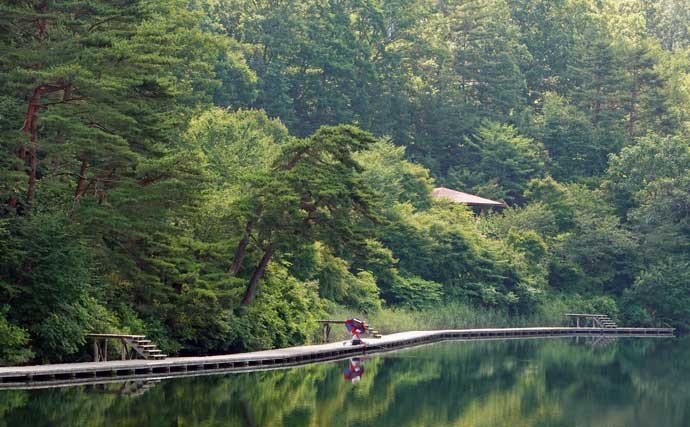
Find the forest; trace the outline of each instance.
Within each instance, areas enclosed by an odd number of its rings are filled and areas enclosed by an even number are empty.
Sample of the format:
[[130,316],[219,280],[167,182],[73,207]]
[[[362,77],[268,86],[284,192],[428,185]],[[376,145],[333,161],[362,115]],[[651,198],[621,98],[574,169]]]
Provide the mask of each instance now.
[[[314,340],[318,319],[338,312],[421,320],[445,312],[460,327],[476,316],[510,324],[511,319],[559,321],[568,310],[607,313],[624,325],[667,326],[690,330],[690,2],[680,0],[116,0],[103,1],[3,0],[0,4],[0,364],[87,359],[87,332],[146,333],[168,354],[213,354],[295,345]],[[505,202],[507,208],[478,213],[467,207],[430,197],[432,188],[441,186]]]

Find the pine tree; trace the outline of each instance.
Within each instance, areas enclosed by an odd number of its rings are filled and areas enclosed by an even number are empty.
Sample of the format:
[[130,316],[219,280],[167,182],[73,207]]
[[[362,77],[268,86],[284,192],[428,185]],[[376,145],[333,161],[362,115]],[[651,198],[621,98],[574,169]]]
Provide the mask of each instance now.
[[667,112],[666,100],[661,90],[664,84],[663,79],[655,69],[658,62],[658,55],[647,41],[629,47],[624,54],[623,60],[625,65],[625,93],[623,97],[624,108],[627,115],[626,122],[626,128],[629,139],[645,134],[648,129],[663,127]]
[[367,186],[356,177],[363,169],[353,158],[353,154],[373,142],[371,135],[351,126],[321,127],[307,139],[294,141],[284,146],[274,165],[274,169],[270,176],[261,183],[255,181],[255,187],[260,188],[260,194],[253,202],[254,215],[248,219],[245,228],[245,236],[238,244],[232,269],[238,273],[246,254],[246,243],[251,239],[255,241],[261,254],[260,258],[253,270],[242,301],[244,305],[251,304],[256,295],[259,284],[276,252],[283,251],[317,240],[322,242],[337,250],[344,244],[352,244],[363,237],[355,235],[353,228],[358,221],[374,218],[375,214],[371,208],[372,196]]
[[[10,28],[3,38],[4,51],[2,67],[3,92],[11,95],[14,113],[3,118],[2,127],[11,138],[4,147],[7,152],[13,152],[26,169],[28,177],[23,185],[16,183],[2,192],[9,192],[6,203],[22,205],[26,211],[38,203],[52,204],[48,194],[37,194],[37,186],[56,188],[62,203],[70,198],[77,205],[87,193],[103,204],[110,189],[124,182],[144,186],[170,174],[160,162],[158,167],[141,167],[147,158],[164,158],[172,140],[169,129],[180,124],[185,108],[203,99],[205,92],[215,86],[214,75],[205,63],[213,63],[222,48],[222,42],[203,34],[196,26],[195,15],[179,11],[175,1],[152,4],[123,0],[116,2],[76,3],[68,2],[22,2],[11,6],[5,15],[4,25]],[[193,43],[204,43],[204,49],[188,50]],[[17,110],[24,111],[20,122]]]
[[620,52],[603,29],[595,27],[592,31],[578,47],[575,65],[571,69],[573,87],[568,95],[583,113],[589,115],[591,124],[593,143],[591,159],[592,164],[590,170],[593,175],[600,175],[605,170],[609,153],[618,152],[623,145],[625,132],[624,126],[625,118],[625,112],[623,103],[624,85],[620,78],[624,71]]
[[524,101],[527,89],[521,67],[528,54],[526,47],[517,41],[517,28],[511,24],[510,12],[505,2],[493,0],[474,0],[450,6],[448,17],[454,54],[454,70],[457,74],[458,82],[465,103],[479,112],[492,114],[488,117],[506,116],[519,109]]

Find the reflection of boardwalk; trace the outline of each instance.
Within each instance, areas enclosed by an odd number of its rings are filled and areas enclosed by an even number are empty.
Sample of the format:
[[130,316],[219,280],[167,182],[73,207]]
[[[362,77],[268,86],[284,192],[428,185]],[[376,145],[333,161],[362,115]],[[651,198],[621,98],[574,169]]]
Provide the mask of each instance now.
[[576,337],[576,343],[580,344],[584,344],[589,346],[593,348],[603,348],[608,346],[617,341],[619,337],[608,335],[596,335],[598,336],[584,337]]
[[112,384],[105,383],[93,384],[88,386],[90,391],[101,394],[115,394],[121,396],[137,397],[142,395],[162,381],[159,379],[144,379],[140,380],[133,380],[125,381],[120,384],[116,388],[112,387]]
[[594,337],[591,342],[590,345],[595,348],[601,348],[606,347],[613,343],[618,339],[614,337],[604,336],[597,336],[599,337]]
[[30,366],[0,368],[0,388],[16,388],[39,387],[119,381],[138,378],[199,375],[217,372],[231,372],[276,369],[320,361],[343,359],[369,353],[387,351],[451,339],[471,340],[494,339],[513,339],[580,336],[613,336],[672,337],[675,330],[666,328],[590,328],[543,327],[537,328],[471,329],[428,331],[413,331],[388,335],[378,339],[367,339],[366,345],[352,346],[340,342],[318,345],[303,346],[247,353],[201,357],[173,357],[161,360],[133,360]]
[[121,389],[120,395],[126,396],[137,397],[142,395],[152,388],[156,386],[162,380],[158,379],[154,379],[152,380],[144,380],[130,381],[128,387]]

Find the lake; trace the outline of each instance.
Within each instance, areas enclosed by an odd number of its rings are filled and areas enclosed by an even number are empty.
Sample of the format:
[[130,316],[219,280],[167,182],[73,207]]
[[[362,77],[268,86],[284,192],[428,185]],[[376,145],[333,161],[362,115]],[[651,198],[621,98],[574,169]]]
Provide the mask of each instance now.
[[574,426],[627,427],[643,426],[690,427],[690,339],[581,338],[570,338],[497,341],[452,341],[365,357],[359,360],[345,360],[282,370],[148,381],[135,381],[54,389],[0,391],[0,426],[167,426],[187,427],[198,426],[459,426],[563,427]]

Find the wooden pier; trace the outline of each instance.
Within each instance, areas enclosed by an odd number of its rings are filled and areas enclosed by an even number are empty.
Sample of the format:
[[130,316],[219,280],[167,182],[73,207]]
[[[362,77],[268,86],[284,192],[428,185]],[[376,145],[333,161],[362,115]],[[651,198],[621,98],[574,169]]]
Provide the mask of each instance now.
[[365,345],[353,346],[346,341],[319,345],[302,346],[256,352],[200,357],[172,357],[156,360],[127,360],[96,362],[11,367],[0,367],[0,389],[57,387],[68,385],[98,383],[146,378],[161,378],[177,376],[206,375],[216,373],[279,369],[321,361],[336,360],[373,353],[388,351],[446,340],[484,340],[587,336],[630,337],[674,337],[674,328],[612,328],[536,327],[528,328],[469,329],[401,332],[376,339],[365,339]]

